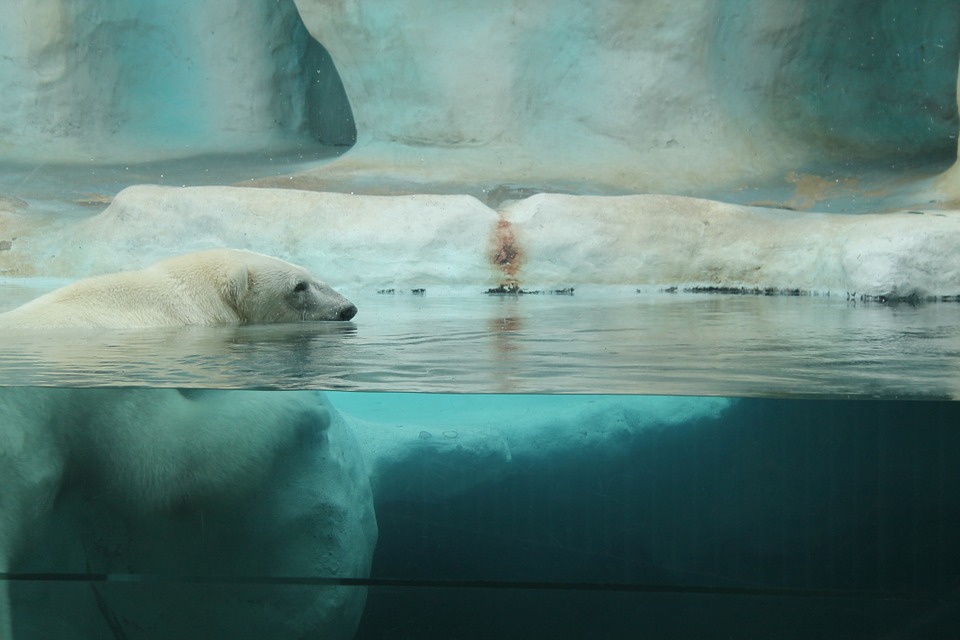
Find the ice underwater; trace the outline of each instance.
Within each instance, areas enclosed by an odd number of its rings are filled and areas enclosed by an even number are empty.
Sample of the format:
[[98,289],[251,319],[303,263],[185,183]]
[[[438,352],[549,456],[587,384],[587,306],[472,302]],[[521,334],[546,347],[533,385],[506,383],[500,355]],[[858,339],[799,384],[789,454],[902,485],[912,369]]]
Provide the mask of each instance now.
[[[630,290],[766,291],[914,302],[960,296],[960,184],[955,159],[959,9],[945,3],[879,2],[872,11],[839,0],[791,5],[751,1],[532,3],[324,2],[320,0],[102,3],[15,1],[0,26],[0,161],[0,275],[11,282],[76,278],[136,268],[188,251],[219,247],[250,249],[309,266],[336,287],[359,291],[436,287],[525,290],[613,286]],[[885,553],[892,549],[946,548],[954,527],[922,525],[946,508],[929,496],[954,495],[960,480],[940,453],[958,446],[950,403],[931,403],[916,411],[896,405],[648,395],[443,395],[194,389],[8,387],[0,388],[2,546],[15,638],[354,637],[361,622],[371,576],[405,575],[432,557],[433,580],[572,584],[705,582],[719,587],[809,587],[807,604],[820,586],[900,593],[925,561]],[[635,610],[611,595],[585,621],[554,613],[554,631],[588,629],[614,638],[629,631],[603,626],[619,616],[659,633],[653,604]],[[730,612],[714,601],[694,600],[681,628],[704,638]],[[873,538],[859,526],[877,516],[844,507],[874,494],[890,523]],[[468,633],[442,610],[463,611],[456,595],[434,594],[436,626]],[[806,606],[780,600],[769,616],[799,615]],[[500,611],[534,610],[538,604],[516,594]],[[919,605],[930,625],[957,614]],[[912,423],[928,424],[929,445],[911,440]],[[882,429],[865,444],[856,426],[871,420]],[[938,482],[906,473],[926,466]],[[494,623],[474,632],[507,634]],[[251,442],[254,464],[238,455]]]

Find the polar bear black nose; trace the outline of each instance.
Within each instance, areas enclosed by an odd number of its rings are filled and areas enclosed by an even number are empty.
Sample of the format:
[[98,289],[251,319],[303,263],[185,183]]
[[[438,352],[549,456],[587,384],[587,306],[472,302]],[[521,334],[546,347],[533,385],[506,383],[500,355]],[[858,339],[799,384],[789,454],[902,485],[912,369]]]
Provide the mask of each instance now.
[[351,303],[341,308],[339,315],[339,319],[344,321],[352,319],[356,314],[358,310],[356,306]]

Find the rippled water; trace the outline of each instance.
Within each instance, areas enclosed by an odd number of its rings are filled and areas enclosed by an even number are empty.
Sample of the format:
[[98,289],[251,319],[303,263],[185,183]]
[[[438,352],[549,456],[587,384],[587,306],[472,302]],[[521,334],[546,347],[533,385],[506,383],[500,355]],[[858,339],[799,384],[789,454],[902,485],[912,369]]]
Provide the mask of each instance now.
[[[638,293],[601,289],[577,290],[574,295],[493,296],[475,292],[380,295],[348,293],[361,310],[353,322],[125,331],[52,332],[4,336],[0,343],[0,384],[64,386],[180,386],[230,388],[313,388],[343,390],[488,393],[615,393],[791,397],[952,398],[960,393],[960,305],[953,303],[891,306],[823,297],[783,297]],[[0,291],[7,307],[29,296],[8,286]]]

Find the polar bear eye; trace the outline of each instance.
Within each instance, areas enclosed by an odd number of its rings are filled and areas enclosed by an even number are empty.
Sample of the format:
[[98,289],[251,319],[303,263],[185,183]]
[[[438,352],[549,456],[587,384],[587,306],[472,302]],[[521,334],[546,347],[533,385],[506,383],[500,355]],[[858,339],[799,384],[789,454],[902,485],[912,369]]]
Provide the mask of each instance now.
[[304,292],[309,288],[309,284],[305,281],[299,281],[295,286],[293,290],[296,293],[300,293]]

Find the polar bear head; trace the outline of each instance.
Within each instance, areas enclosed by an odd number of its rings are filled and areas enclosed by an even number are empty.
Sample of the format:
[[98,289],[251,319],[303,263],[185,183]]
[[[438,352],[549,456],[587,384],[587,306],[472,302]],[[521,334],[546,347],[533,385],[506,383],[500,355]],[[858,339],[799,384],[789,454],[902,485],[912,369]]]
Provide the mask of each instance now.
[[236,312],[241,322],[252,323],[275,323],[323,320],[332,321],[353,319],[357,312],[356,306],[325,283],[303,268],[276,258],[252,252],[235,250],[215,250],[211,252],[217,261],[224,260],[228,277],[222,292],[225,300]]

